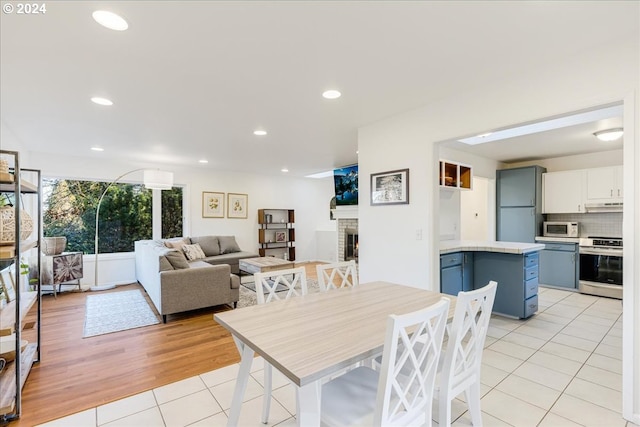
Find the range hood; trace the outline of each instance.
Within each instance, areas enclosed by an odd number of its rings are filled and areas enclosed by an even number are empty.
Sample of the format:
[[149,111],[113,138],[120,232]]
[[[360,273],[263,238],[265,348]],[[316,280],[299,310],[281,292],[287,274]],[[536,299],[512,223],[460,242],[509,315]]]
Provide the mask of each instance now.
[[587,213],[615,212],[623,212],[623,202],[606,202],[604,203],[585,203],[585,209]]

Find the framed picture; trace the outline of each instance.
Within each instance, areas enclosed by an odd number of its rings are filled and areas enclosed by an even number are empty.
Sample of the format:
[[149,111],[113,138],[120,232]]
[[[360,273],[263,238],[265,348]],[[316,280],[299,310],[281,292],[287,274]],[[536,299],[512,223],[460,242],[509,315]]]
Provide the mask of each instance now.
[[0,290],[2,290],[0,298],[4,298],[7,304],[12,301],[16,299],[15,288],[14,270],[10,268],[7,268],[0,273]]
[[203,197],[202,218],[224,218],[224,193],[218,192],[203,192]]
[[227,218],[236,218],[245,219],[247,218],[248,200],[248,195],[244,194],[228,193],[227,204]]
[[382,205],[405,204],[409,204],[409,169],[397,170],[379,173],[371,174],[371,199],[370,204],[373,206]]
[[286,242],[286,231],[276,231],[275,234],[275,242],[278,243]]

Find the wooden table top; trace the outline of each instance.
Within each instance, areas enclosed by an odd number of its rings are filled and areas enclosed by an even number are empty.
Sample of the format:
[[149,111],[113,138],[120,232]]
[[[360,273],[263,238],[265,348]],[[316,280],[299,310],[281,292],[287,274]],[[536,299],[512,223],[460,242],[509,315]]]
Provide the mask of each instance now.
[[265,272],[282,269],[290,268],[294,268],[294,263],[295,262],[274,257],[258,257],[254,258],[247,258],[239,260],[239,267],[241,270],[254,273],[259,272]]
[[373,282],[358,285],[358,287],[332,290],[325,293],[316,293],[215,314],[214,319],[299,386],[308,384],[381,352],[384,344],[387,317],[391,314],[405,314],[434,304],[444,297],[451,301],[449,318],[453,317],[456,297],[439,293],[386,282]]

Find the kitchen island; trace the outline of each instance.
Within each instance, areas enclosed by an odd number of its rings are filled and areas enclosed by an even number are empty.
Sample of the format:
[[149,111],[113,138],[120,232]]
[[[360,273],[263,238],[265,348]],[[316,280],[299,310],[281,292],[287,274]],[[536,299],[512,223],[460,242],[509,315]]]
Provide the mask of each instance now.
[[528,318],[538,310],[538,272],[539,252],[545,248],[545,244],[496,241],[449,240],[440,242],[440,272],[441,292],[455,295],[460,291],[468,291],[482,287],[492,280],[498,283],[493,312],[515,318]]

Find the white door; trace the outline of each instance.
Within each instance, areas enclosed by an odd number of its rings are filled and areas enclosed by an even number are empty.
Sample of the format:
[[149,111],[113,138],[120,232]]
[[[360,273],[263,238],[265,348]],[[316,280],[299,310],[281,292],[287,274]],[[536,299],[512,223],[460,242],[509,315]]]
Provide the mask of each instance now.
[[495,240],[495,181],[487,178],[474,176],[472,190],[461,190],[461,231],[460,236],[462,240],[487,240],[491,241]]

